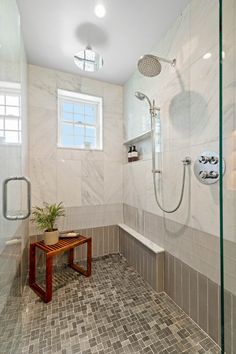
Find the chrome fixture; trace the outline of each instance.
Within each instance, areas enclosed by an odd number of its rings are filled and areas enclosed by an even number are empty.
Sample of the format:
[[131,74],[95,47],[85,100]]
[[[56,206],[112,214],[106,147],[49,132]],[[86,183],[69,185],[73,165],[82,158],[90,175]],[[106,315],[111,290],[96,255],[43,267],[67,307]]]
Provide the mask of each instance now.
[[93,72],[97,71],[102,68],[102,67],[104,63],[103,59],[100,55],[100,54],[92,50],[93,49],[89,46],[88,46],[83,50],[74,55],[74,61],[77,66],[82,70],[88,72]]
[[[5,219],[14,221],[15,220],[23,220],[27,219],[30,215],[31,211],[31,183],[29,179],[27,177],[23,176],[17,177],[19,176],[14,176],[16,177],[10,177],[4,180],[3,185],[3,215]],[[25,181],[27,185],[27,212],[26,214],[16,215],[9,215],[8,212],[7,198],[8,190],[8,183],[11,181]]]
[[174,67],[176,64],[176,59],[170,60],[164,58],[158,57],[154,55],[148,54],[146,54],[140,58],[137,65],[138,67],[139,72],[143,75],[149,77],[154,77],[160,74],[160,73],[162,69],[161,61],[167,63],[171,64]]
[[[219,156],[216,152],[206,151],[201,154],[196,160],[194,164],[194,172],[197,179],[202,183],[208,185],[216,183],[219,179]],[[223,161],[223,175],[225,171],[225,161]]]
[[136,93],[135,91],[135,97],[139,99],[140,100],[144,100],[146,99],[149,105],[149,110],[151,115],[156,116],[157,116],[157,111],[160,111],[160,108],[155,105],[155,101],[154,99],[152,103],[151,101],[148,97],[148,96],[141,92],[137,91]]
[[142,101],[145,100],[147,101],[149,105],[149,109],[151,120],[151,129],[152,151],[152,168],[153,180],[155,199],[157,204],[162,211],[166,213],[173,213],[178,210],[182,202],[184,193],[186,176],[186,167],[191,164],[191,158],[187,156],[187,158],[186,156],[182,162],[183,164],[182,189],[181,187],[180,197],[176,207],[170,210],[164,208],[161,204],[157,193],[156,180],[156,174],[162,175],[161,174],[161,170],[156,168],[155,149],[156,151],[155,126],[155,120],[157,116],[160,111],[160,108],[156,106],[155,101],[156,100],[151,101],[148,96],[141,92],[135,92],[135,97]]

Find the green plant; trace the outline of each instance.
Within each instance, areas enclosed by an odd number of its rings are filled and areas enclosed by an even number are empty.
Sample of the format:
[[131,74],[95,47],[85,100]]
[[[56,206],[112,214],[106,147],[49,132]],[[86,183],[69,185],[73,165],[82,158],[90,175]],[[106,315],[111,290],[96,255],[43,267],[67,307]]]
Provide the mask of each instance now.
[[34,207],[33,210],[32,214],[33,216],[32,221],[36,223],[39,229],[50,232],[55,230],[54,229],[55,223],[57,218],[63,216],[65,216],[65,211],[62,202],[61,202],[57,204],[52,204],[44,203],[44,207]]

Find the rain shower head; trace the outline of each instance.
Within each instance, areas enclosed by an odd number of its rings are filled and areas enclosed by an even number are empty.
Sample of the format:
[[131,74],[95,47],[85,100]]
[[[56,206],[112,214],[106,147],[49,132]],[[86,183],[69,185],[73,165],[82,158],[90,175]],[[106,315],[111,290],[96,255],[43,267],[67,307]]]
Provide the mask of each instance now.
[[148,102],[151,109],[152,105],[150,99],[143,93],[138,91],[136,92],[135,93],[135,97],[138,99],[143,101],[145,98]]
[[140,58],[137,65],[138,67],[139,72],[143,75],[149,77],[154,77],[160,74],[162,67],[160,61],[166,62],[172,65],[173,66],[175,66],[176,62],[176,59],[170,60],[158,57],[154,55],[148,54],[146,54]]

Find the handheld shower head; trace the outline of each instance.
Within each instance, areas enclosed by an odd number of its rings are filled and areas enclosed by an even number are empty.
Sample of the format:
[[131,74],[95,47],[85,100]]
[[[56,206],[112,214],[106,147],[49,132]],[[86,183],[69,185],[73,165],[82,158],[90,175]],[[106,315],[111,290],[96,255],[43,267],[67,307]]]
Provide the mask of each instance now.
[[137,91],[138,92],[135,92],[136,99],[137,98],[140,100],[144,100],[146,96],[146,95],[142,93]]
[[175,66],[176,62],[176,60],[170,60],[158,57],[154,55],[148,54],[146,54],[140,58],[137,65],[138,67],[139,72],[143,75],[149,77],[154,77],[160,74],[162,67],[160,61],[166,62],[172,65],[173,66]]
[[151,109],[152,105],[150,99],[143,93],[138,91],[136,92],[135,93],[135,97],[140,100],[142,101],[146,99],[148,102]]

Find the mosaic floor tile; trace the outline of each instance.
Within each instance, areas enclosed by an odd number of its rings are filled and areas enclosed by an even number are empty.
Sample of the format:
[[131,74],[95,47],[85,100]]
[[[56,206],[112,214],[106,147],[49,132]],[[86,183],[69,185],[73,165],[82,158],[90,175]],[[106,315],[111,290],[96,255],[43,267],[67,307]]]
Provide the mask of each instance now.
[[158,294],[144,282],[140,276],[129,266],[124,258],[114,255],[93,261],[92,276],[88,279],[68,268],[57,270],[54,276],[52,303],[45,304],[36,296],[30,288],[26,287],[23,296],[24,303],[22,314],[21,353],[28,354],[60,353],[65,354],[129,354],[133,353],[150,354],[156,353],[160,354],[179,353],[220,354],[218,346],[164,293]]

